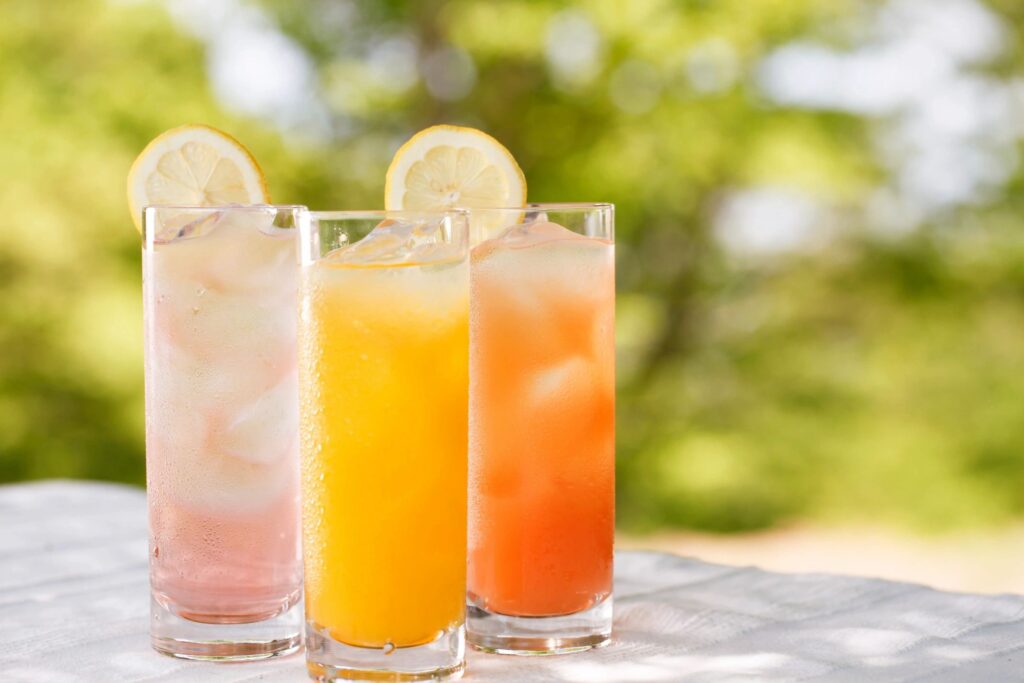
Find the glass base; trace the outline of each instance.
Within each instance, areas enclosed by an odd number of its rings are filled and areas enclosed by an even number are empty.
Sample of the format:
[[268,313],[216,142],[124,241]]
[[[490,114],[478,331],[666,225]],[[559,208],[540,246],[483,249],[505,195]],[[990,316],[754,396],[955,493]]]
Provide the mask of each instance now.
[[467,621],[467,640],[476,649],[491,653],[518,655],[546,655],[578,652],[607,645],[611,638],[613,598],[611,594],[602,601],[589,609],[572,614],[547,617],[518,617],[491,612],[472,604],[468,604]]
[[214,623],[193,621],[176,614],[151,596],[150,636],[152,648],[161,653],[183,659],[214,661],[242,661],[263,659],[293,653],[301,647],[301,635],[303,619],[303,609],[301,600],[296,600],[284,611],[272,617],[248,623]]
[[345,644],[331,638],[325,629],[312,622],[306,622],[306,649],[307,669],[311,678],[320,683],[336,681],[397,681],[452,680],[461,677],[465,667],[465,627],[461,626],[444,632],[433,641],[417,646],[396,648],[390,645],[380,648],[361,647]]

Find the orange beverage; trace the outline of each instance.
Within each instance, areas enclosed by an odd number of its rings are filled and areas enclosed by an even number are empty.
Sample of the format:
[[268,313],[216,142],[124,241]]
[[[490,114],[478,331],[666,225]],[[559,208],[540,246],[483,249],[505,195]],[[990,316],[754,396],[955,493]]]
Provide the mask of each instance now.
[[[482,613],[522,617],[554,617],[584,612],[605,603],[612,591],[614,494],[614,247],[611,238],[609,205],[607,235],[583,235],[548,221],[548,213],[539,213],[473,248],[471,255],[469,602]],[[475,641],[472,621],[469,640]]]
[[467,283],[465,256],[440,263],[363,264],[343,251],[338,258],[323,258],[303,272],[304,309],[301,352],[303,377],[302,408],[306,560],[306,615],[310,622],[343,643],[370,648],[413,646],[433,640],[441,632],[462,626],[464,615],[466,521]]
[[313,212],[311,225],[303,226],[303,259],[299,332],[301,465],[302,473],[307,665],[310,676],[319,681],[346,679],[407,680],[455,675],[463,669],[465,605],[468,364],[468,240],[464,215],[387,212]]

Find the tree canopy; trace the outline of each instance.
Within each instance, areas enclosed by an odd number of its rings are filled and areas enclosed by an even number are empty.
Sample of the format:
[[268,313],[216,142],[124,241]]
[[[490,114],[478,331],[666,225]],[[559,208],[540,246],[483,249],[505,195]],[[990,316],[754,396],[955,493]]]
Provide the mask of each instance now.
[[1019,158],[1023,8],[1011,0],[921,2],[850,0],[422,0],[225,1],[218,3],[82,0],[54,9],[47,3],[0,2],[0,125],[0,193],[4,207],[0,249],[0,482],[64,475],[141,483],[144,479],[139,241],[127,213],[123,180],[134,155],[158,132],[184,122],[206,122],[229,131],[249,146],[267,172],[274,200],[335,209],[380,207],[389,156],[410,133],[433,122],[463,123],[485,129],[511,148],[526,173],[531,201],[611,201],[617,205],[619,520],[631,529],[684,526],[727,531],[763,527],[791,519],[876,519],[936,528],[1001,522],[1024,514],[1024,235]]

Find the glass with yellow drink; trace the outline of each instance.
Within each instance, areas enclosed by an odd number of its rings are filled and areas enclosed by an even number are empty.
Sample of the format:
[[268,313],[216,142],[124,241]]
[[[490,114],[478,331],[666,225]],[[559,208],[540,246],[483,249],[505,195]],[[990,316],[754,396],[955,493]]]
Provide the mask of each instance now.
[[463,669],[466,551],[468,357],[468,225],[464,212],[313,212],[301,231],[301,294],[299,332],[300,408],[307,665],[314,680],[415,680],[459,675]]
[[615,293],[612,205],[551,204],[509,209],[470,209],[474,245],[471,254],[471,336],[468,621],[468,641],[479,649],[510,654],[541,654],[578,651],[607,643],[611,633],[614,512],[614,315]]

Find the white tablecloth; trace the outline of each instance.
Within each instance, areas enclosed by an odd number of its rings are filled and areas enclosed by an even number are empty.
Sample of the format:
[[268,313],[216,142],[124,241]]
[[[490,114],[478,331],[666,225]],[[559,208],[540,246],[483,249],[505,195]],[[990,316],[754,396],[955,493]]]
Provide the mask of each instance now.
[[[470,653],[465,680],[481,682],[601,682],[866,681],[879,682],[1024,681],[1024,597],[942,593],[922,586],[863,578],[822,575],[784,575],[748,568],[721,566],[664,554],[623,552],[616,555],[614,643],[601,650],[558,657],[520,658]],[[0,683],[268,681],[299,683],[306,680],[302,654],[265,662],[227,665],[181,661],[154,653],[148,643],[145,498],[141,491],[116,485],[73,482],[47,482],[0,487]]]

